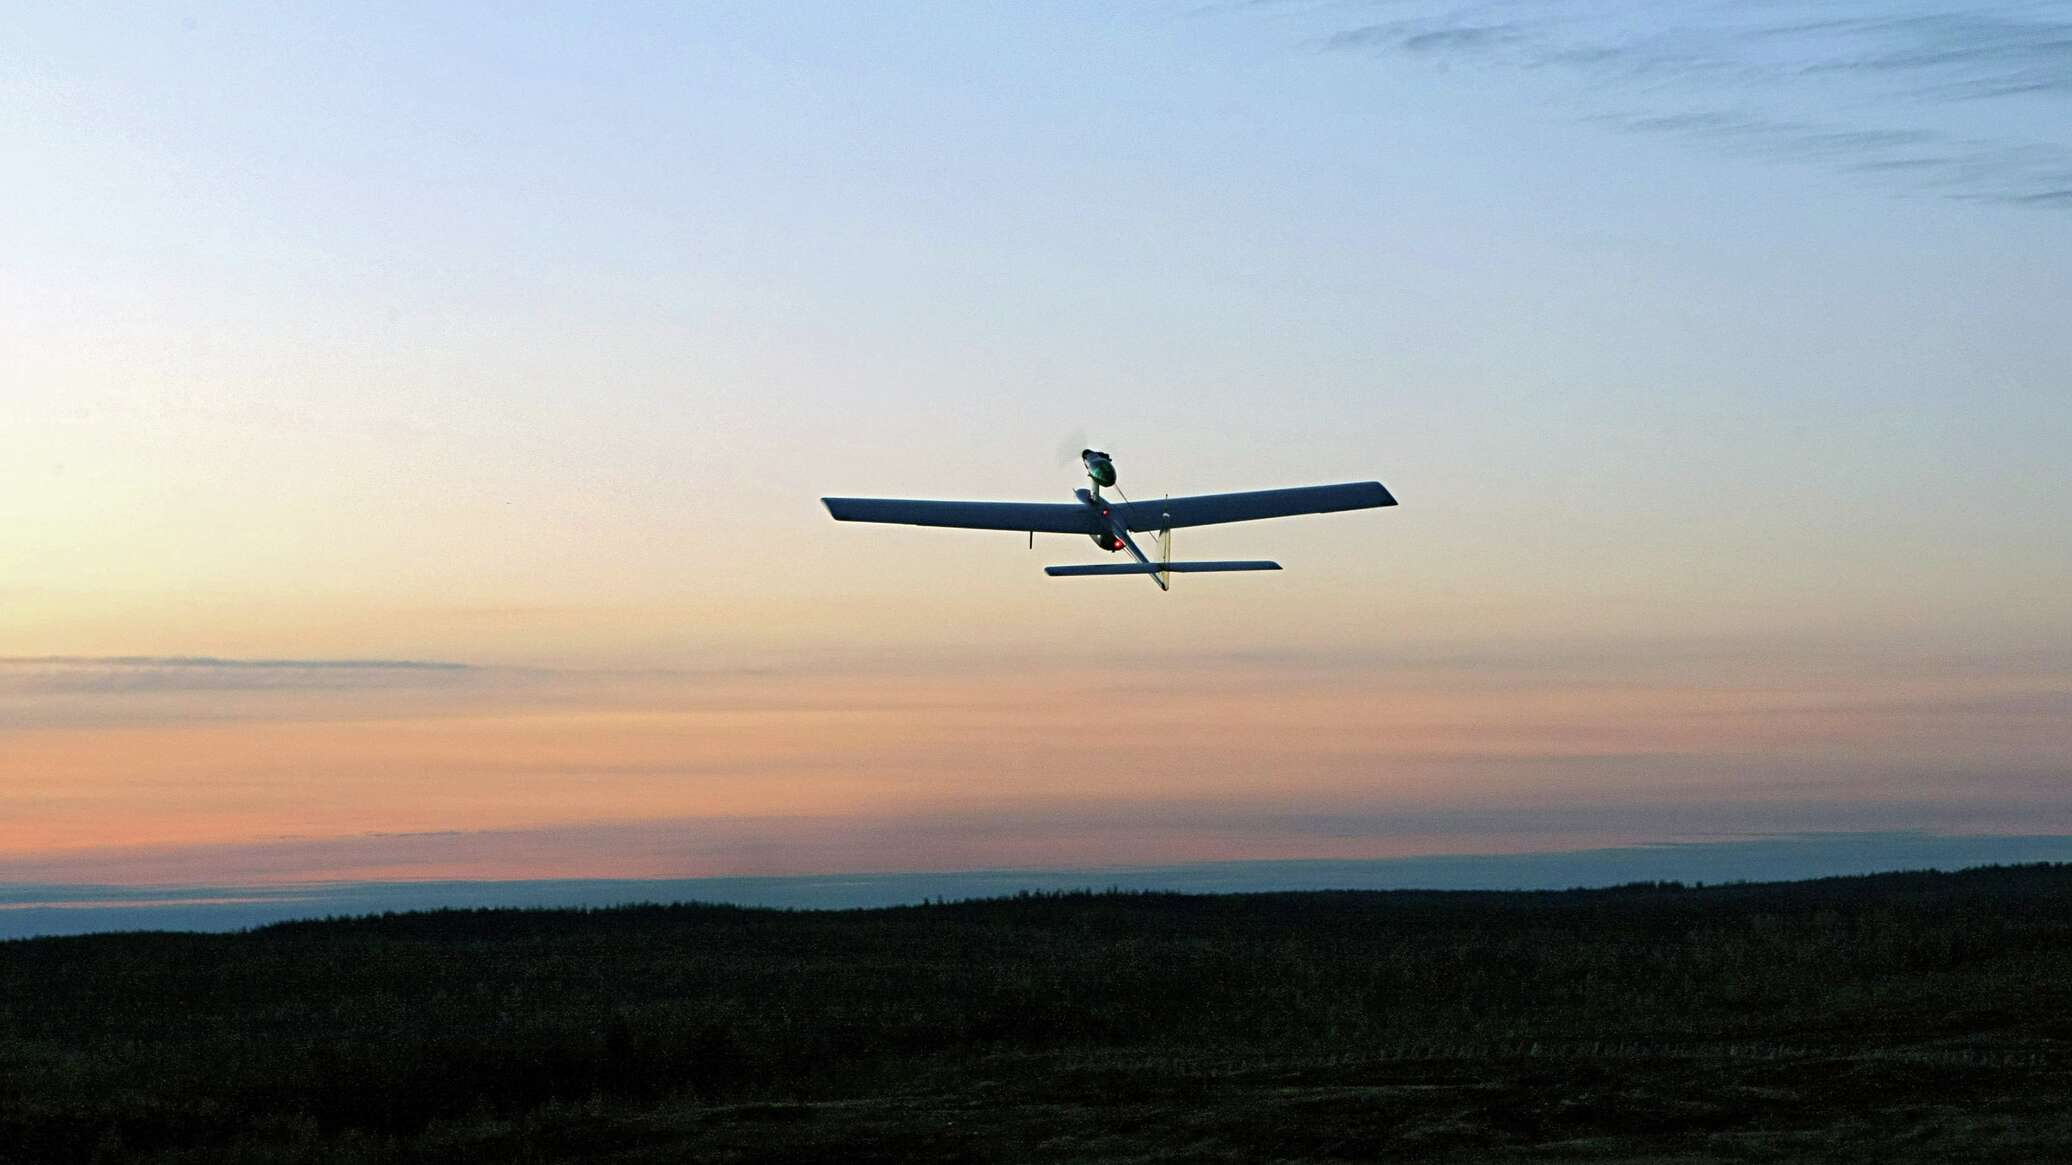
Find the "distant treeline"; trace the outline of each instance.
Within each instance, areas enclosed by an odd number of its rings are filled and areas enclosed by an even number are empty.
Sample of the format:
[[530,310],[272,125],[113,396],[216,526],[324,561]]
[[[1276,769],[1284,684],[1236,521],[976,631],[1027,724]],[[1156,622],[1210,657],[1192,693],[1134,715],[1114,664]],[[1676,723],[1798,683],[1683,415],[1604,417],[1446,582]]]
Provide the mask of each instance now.
[[[1532,1146],[1571,1129],[1636,1137],[1715,1136],[1897,1096],[1979,1097],[1988,1108],[2063,1090],[2072,1061],[2072,866],[2044,865],[1701,888],[1666,882],[1559,892],[1072,893],[833,913],[658,904],[598,910],[466,910],[287,923],[235,935],[132,933],[0,943],[0,1161],[544,1159],[610,1150],[627,1159],[805,1159],[837,1142],[902,1157],[987,1155],[986,1120],[1020,1121],[1021,1155],[1044,1155],[1037,1113],[1068,1105],[1124,1122],[1107,1132],[1119,1160],[1226,1088],[1276,1112],[1286,1097],[1246,1073],[1380,1089],[1394,1076],[1554,1071],[1513,1123],[1500,1105],[1440,1128],[1407,1099],[1329,1117],[1341,1140],[1250,1142],[1245,1131],[1196,1130],[1196,1158],[1360,1155],[1408,1146],[1467,1155]],[[1618,1090],[1629,1067],[1874,1062],[1930,1075],[1859,1096],[1812,1079],[1767,1099],[1755,1083],[1686,1083],[1694,1098],[1637,1132],[1623,1123],[1641,1101],[1574,1110],[1542,1106],[1545,1090]],[[840,1115],[899,1097],[971,1104],[969,1136],[902,1141],[919,1119]],[[1110,1144],[1084,1129],[1057,1131],[1090,1160]],[[742,1132],[757,1120],[785,1133]]]

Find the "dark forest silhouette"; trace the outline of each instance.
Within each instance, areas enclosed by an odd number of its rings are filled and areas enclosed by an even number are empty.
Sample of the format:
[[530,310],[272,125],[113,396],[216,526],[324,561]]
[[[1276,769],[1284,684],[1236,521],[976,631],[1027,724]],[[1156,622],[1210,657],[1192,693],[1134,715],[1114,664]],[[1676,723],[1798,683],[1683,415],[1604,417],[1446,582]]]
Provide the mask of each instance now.
[[2034,1159],[2072,1139],[2072,865],[1698,887],[1666,882],[1559,892],[1067,893],[861,911],[780,911],[704,905],[434,912],[282,924],[234,935],[131,933],[0,943],[0,1161],[82,1160],[815,1159],[1014,1158],[1359,1159],[1396,1153],[1469,1159],[1557,1150],[1604,1161],[1659,1155]]

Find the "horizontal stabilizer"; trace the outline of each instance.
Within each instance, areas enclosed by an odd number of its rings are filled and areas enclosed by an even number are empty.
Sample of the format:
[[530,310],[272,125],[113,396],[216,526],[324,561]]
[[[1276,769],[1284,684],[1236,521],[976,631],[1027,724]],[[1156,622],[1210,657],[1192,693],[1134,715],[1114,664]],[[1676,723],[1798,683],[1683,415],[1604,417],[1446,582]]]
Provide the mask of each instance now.
[[1172,573],[1210,573],[1279,570],[1283,568],[1277,562],[1258,560],[1243,561],[1201,561],[1158,563],[1123,563],[1053,566],[1044,567],[1046,574],[1055,577],[1129,575]]

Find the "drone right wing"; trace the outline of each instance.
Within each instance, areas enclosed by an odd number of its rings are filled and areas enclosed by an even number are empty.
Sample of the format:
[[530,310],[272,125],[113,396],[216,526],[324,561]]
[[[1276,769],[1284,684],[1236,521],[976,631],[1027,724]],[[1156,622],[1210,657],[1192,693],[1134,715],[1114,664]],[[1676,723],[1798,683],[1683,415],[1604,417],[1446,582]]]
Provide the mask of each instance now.
[[821,499],[836,520],[1025,532],[1092,535],[1108,530],[1101,517],[1086,504],[1073,503],[983,502],[829,497]]
[[1158,501],[1145,500],[1113,507],[1129,531],[1140,532],[1397,505],[1396,500],[1380,482],[1365,482],[1169,498]]

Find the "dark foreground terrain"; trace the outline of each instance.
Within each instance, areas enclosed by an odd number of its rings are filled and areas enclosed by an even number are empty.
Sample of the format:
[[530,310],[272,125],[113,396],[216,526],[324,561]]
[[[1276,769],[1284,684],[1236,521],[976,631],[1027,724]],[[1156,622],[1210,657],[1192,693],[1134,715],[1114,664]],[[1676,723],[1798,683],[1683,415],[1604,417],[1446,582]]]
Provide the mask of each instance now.
[[0,943],[0,1161],[917,1160],[2001,1161],[2072,1160],[2072,866],[2033,866],[1766,885],[1650,886],[1556,893],[1070,894],[869,911],[792,913],[703,906],[433,913],[279,925],[240,935],[126,934]]

